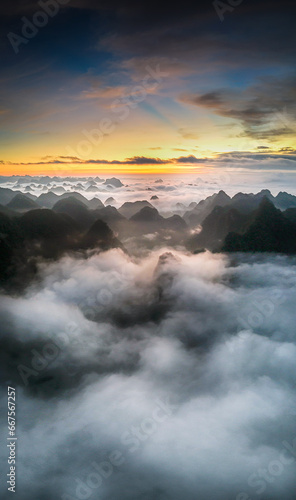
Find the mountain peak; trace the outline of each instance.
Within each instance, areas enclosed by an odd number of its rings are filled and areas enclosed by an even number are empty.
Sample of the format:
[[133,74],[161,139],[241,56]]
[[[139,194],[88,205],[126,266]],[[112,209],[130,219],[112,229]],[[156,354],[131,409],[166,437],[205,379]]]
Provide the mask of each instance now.
[[279,211],[274,205],[270,199],[266,196],[264,196],[260,202],[257,212],[257,214],[269,212],[271,214],[275,214],[279,213]]
[[36,202],[35,202],[27,196],[21,193],[18,193],[7,205],[7,207],[12,209],[19,210],[29,210],[35,208],[39,208],[39,207]]
[[143,221],[147,222],[152,221],[156,221],[163,220],[163,219],[160,215],[157,209],[152,207],[146,206],[145,206],[138,212],[136,214],[132,216],[130,220],[137,221]]

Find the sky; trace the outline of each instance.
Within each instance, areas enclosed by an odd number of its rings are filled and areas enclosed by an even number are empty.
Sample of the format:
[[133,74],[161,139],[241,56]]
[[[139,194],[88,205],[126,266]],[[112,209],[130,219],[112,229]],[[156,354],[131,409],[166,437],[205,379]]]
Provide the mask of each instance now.
[[0,175],[75,175],[158,173],[210,173],[214,170],[237,169],[293,174],[296,165],[295,42],[295,1],[238,0],[171,3],[166,1],[74,0],[14,1],[2,0],[0,8],[1,19],[0,112]]

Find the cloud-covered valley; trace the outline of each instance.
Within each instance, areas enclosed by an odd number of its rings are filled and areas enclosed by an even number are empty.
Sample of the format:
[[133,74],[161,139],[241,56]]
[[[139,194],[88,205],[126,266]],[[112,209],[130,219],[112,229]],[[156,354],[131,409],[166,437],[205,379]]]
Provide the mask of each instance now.
[[[2,296],[1,309],[2,379],[17,389],[18,421],[18,478],[17,497],[21,500],[81,499],[92,498],[105,500],[160,499],[175,500],[212,499],[295,499],[295,418],[295,366],[296,356],[294,319],[296,275],[294,257],[260,255],[229,256],[207,252],[196,255],[164,248],[141,258],[131,258],[119,248],[84,258],[66,256],[54,263],[40,264],[39,277],[21,296]],[[7,398],[2,390],[2,403]]]

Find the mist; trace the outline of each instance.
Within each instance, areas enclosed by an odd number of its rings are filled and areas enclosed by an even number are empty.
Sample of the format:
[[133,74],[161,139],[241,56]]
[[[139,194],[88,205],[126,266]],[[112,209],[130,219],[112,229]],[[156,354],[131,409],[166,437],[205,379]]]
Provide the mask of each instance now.
[[[18,497],[22,500],[73,499],[187,499],[295,499],[295,417],[295,365],[296,359],[294,309],[296,277],[295,258],[282,256],[223,255],[206,252],[196,255],[164,248],[143,258],[131,258],[121,250],[115,249],[85,258],[67,256],[54,263],[40,263],[38,280],[31,284],[21,296],[1,296],[2,350],[2,380],[17,388],[18,400]],[[7,395],[2,391],[2,404]]]

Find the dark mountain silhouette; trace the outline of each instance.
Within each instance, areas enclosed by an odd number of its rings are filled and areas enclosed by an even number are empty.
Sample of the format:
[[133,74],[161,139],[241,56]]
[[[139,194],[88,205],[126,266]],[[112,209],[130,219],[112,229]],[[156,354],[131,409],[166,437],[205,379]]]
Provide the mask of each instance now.
[[2,237],[6,237],[12,235],[17,232],[18,228],[17,223],[17,219],[13,218],[2,212],[0,212],[0,234]]
[[177,215],[167,218],[161,216],[156,208],[145,206],[138,212],[130,218],[130,221],[137,227],[138,231],[143,234],[147,233],[156,232],[167,230],[178,232],[186,231],[187,225],[185,221],[181,217]]
[[121,243],[115,236],[113,232],[105,222],[101,220],[97,220],[93,224],[88,231],[81,240],[80,247],[85,249],[98,248],[105,251],[114,248],[123,248]]
[[102,208],[104,208],[104,204],[102,202],[99,198],[94,197],[94,198],[88,201],[87,204],[88,208],[94,210]]
[[214,208],[218,206],[223,207],[227,206],[233,208],[242,213],[248,214],[255,210],[259,207],[260,203],[264,197],[269,198],[276,205],[276,200],[270,192],[269,190],[263,190],[256,194],[237,193],[232,199],[223,191],[220,192],[209,197],[197,204],[190,210],[185,213],[183,217],[190,226],[191,227],[195,227],[203,222],[207,216],[211,213]]
[[86,206],[88,205],[88,200],[84,196],[79,193],[74,191],[74,192],[65,193],[60,196],[60,199],[66,199],[70,197],[76,199]]
[[71,196],[64,199],[61,199],[54,205],[52,210],[58,213],[66,214],[74,219],[79,226],[81,230],[87,230],[95,220],[95,216],[91,213],[83,203],[74,197]]
[[48,259],[55,259],[61,256],[65,251],[75,249],[79,236],[79,231],[77,223],[70,217],[65,214],[59,214],[47,209],[38,209],[33,211],[28,212],[16,221],[19,230],[19,234],[23,241],[23,247],[21,250],[22,256],[26,256],[27,260],[33,257],[40,257]]
[[57,201],[59,201],[60,197],[56,194],[52,192],[47,192],[49,193],[43,193],[38,197],[37,202],[40,206],[42,208],[52,208]]
[[274,252],[291,254],[296,252],[296,225],[287,218],[279,209],[275,208],[271,201],[266,196],[262,200],[258,209],[253,215],[253,220],[244,234],[240,234],[232,232],[227,235],[223,248],[224,251],[235,252]]
[[214,194],[205,199],[200,202],[190,210],[186,212],[183,217],[184,219],[190,227],[194,227],[202,223],[203,221],[211,212],[216,206],[223,206],[227,205],[231,202],[231,198],[223,191],[221,190],[218,194]]
[[37,201],[37,196],[32,194],[33,193],[27,192],[24,194],[30,199],[37,202],[36,199]]
[[[23,287],[35,276],[38,270],[38,262],[43,259],[56,259],[68,252],[78,252],[87,257],[87,249],[95,249],[102,251],[117,247],[126,248],[135,255],[157,248],[185,245],[187,249],[196,252],[204,248],[214,251],[241,252],[281,252],[289,254],[296,253],[296,214],[295,197],[286,193],[280,193],[275,198],[267,189],[255,194],[238,193],[232,199],[222,191],[197,204],[191,203],[191,209],[186,212],[187,221],[192,224],[191,215],[195,221],[200,220],[200,232],[190,236],[190,229],[182,217],[176,214],[166,218],[146,200],[124,203],[119,210],[109,205],[105,207],[99,199],[95,198],[89,201],[78,193],[64,193],[61,197],[51,192],[42,195],[35,201],[22,193],[4,189],[2,194],[6,200],[13,194],[6,206],[0,205],[0,269],[2,286]],[[40,208],[40,205],[53,204],[53,209]],[[289,206],[284,212],[275,207],[281,203],[281,207]]]
[[109,179],[106,179],[104,183],[102,184],[109,185],[110,185],[114,187],[118,188],[123,186],[123,183],[118,179],[113,177]]
[[181,216],[177,215],[174,215],[170,217],[164,219],[165,228],[173,231],[186,231],[188,227],[185,221]]
[[190,203],[188,208],[192,209],[196,207],[197,205],[197,203],[196,202],[192,202]]
[[[292,208],[283,212],[275,208],[273,204],[276,200],[268,190],[264,190],[256,195],[239,193],[232,198],[231,203],[223,207],[216,206],[212,211],[204,220],[201,225],[200,232],[190,237],[186,242],[186,246],[189,250],[194,251],[205,248],[216,251],[237,251],[269,251],[290,253],[294,251],[293,235],[294,231],[292,225],[296,223],[296,209]],[[279,245],[279,239],[283,242]],[[250,209],[255,206],[255,210]],[[233,207],[239,207],[239,210]]]
[[201,231],[189,238],[186,242],[186,246],[189,250],[194,251],[204,248],[211,250],[218,250],[223,245],[224,240],[228,233],[232,231],[243,232],[249,221],[249,217],[246,215],[239,212],[234,208],[227,206],[223,207],[217,206],[213,210],[203,221]]
[[20,228],[21,232],[26,239],[38,239],[36,240],[45,239],[65,239],[68,235],[79,232],[76,222],[70,217],[65,214],[60,214],[48,209],[36,209],[36,210],[28,212],[17,220],[17,224]]
[[291,221],[291,222],[296,223],[296,207],[294,208],[290,208],[284,211],[283,213],[285,217]]
[[234,196],[231,200],[230,205],[234,208],[238,210],[242,213],[250,213],[258,208],[263,198],[266,197],[273,203],[275,202],[275,198],[274,198],[269,190],[263,190],[256,194],[251,194],[239,193]]
[[85,189],[85,192],[94,192],[98,191],[98,190],[97,186],[93,185],[91,185]]
[[0,214],[4,214],[10,217],[13,217],[17,215],[17,211],[16,213],[15,211],[11,209],[6,206],[0,204]]
[[103,208],[92,211],[92,212],[96,219],[99,219],[107,223],[109,226],[119,237],[121,239],[125,237],[125,235],[129,235],[129,231],[128,229],[129,225],[129,221],[122,215],[119,212],[115,207],[109,205]]
[[140,200],[142,201],[129,202],[125,202],[118,210],[121,214],[122,215],[128,219],[129,219],[143,208],[147,206],[153,208],[153,206],[146,200]]
[[[0,268],[1,274],[0,283],[3,287],[14,290],[22,289],[36,276],[38,269],[37,264],[40,259],[49,259],[53,260],[61,257],[65,252],[91,249],[106,250],[117,247],[123,248],[121,242],[117,239],[112,231],[105,222],[99,220],[90,224],[86,231],[81,226],[81,210],[76,213],[79,220],[77,221],[67,214],[47,209],[36,209],[28,212],[21,216],[10,217],[0,211]],[[69,202],[69,200],[60,200],[64,205],[60,208],[65,209],[64,203]],[[74,198],[76,204],[75,211],[80,202]],[[71,211],[73,206],[70,199],[70,205]],[[81,206],[88,212],[86,207]]]
[[105,203],[106,207],[107,205],[111,205],[117,201],[112,197],[110,197],[106,199]]
[[17,218],[12,218],[3,213],[0,213],[0,284],[2,285],[6,283],[15,273],[15,269],[18,264],[16,256],[16,251],[24,248],[24,242],[23,238],[20,233],[19,228],[17,224]]
[[39,208],[39,206],[36,202],[31,199],[26,195],[25,195],[21,193],[15,196],[7,205],[7,207],[13,210],[20,211],[31,210],[35,208]]
[[108,207],[104,207],[100,209],[95,210],[94,213],[96,217],[108,223],[110,222],[114,222],[127,220],[116,208],[111,206],[111,205],[106,206]]
[[6,239],[1,236],[3,235],[0,235],[0,257],[1,255],[0,262],[0,285],[2,285],[11,277],[12,273],[11,266],[12,266],[13,252],[13,248]]
[[75,223],[69,216],[57,214],[47,209],[38,209],[26,212],[23,216],[11,218],[1,214],[0,217],[0,236],[5,249],[5,256],[9,247],[10,264],[13,265],[11,271],[13,276],[18,269],[24,270],[29,267],[29,263],[34,258],[40,257],[47,258],[57,258],[66,250],[73,248],[74,236],[79,234]]
[[102,202],[96,197],[89,201],[84,196],[79,193],[75,192],[63,193],[62,195],[58,195],[50,191],[47,193],[43,193],[36,199],[36,203],[38,203],[41,208],[52,208],[58,201],[70,198],[74,198],[90,209],[94,209],[99,208],[104,206]]
[[158,210],[152,207],[148,206],[144,206],[144,207],[131,217],[130,218],[131,221],[144,223],[147,222],[157,222],[161,224],[163,223],[164,219],[159,213]]
[[275,198],[275,205],[276,207],[281,209],[282,210],[287,210],[285,209],[296,207],[296,196],[294,196],[285,192],[279,192],[277,196]]
[[11,189],[8,188],[4,188],[0,187],[0,204],[5,205],[7,205],[16,195],[17,194],[22,194],[21,191],[17,190],[15,191]]

